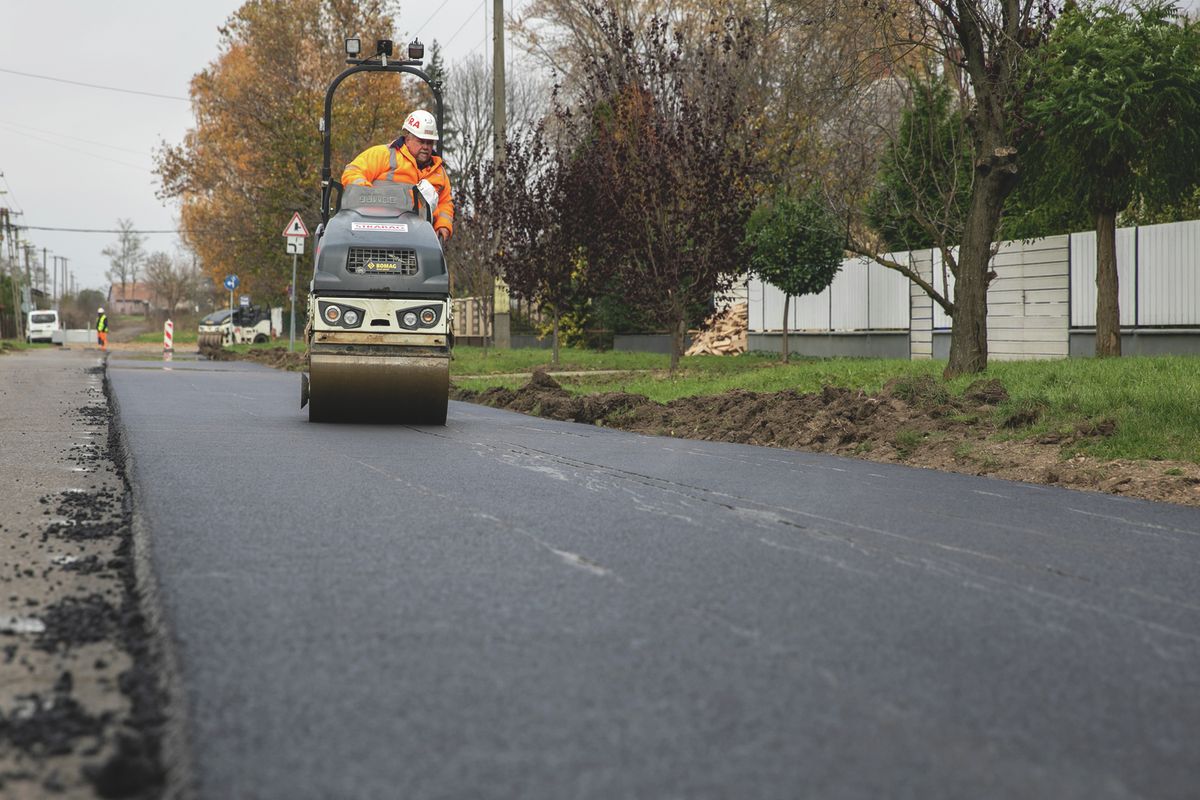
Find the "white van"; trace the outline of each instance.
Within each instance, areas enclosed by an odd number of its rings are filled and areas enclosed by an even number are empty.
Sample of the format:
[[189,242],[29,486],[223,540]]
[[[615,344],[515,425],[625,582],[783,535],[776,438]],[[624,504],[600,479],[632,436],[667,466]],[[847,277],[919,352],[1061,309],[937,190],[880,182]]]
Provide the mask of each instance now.
[[54,331],[58,330],[60,326],[58,313],[54,310],[36,310],[28,313],[27,324],[27,341],[31,343],[38,341],[51,342]]

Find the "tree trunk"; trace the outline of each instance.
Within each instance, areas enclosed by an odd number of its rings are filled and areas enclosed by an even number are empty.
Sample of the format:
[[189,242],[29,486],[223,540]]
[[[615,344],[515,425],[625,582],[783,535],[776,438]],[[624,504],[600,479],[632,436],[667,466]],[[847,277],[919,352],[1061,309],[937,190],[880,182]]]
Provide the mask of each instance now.
[[553,308],[552,359],[552,364],[557,366],[560,362],[560,344],[559,340],[560,322],[560,313],[556,304]]
[[1119,302],[1119,283],[1116,250],[1116,211],[1105,209],[1096,211],[1097,258],[1096,285],[1097,289],[1095,343],[1095,356],[1121,356],[1121,340]]
[[682,310],[677,310],[672,314],[671,329],[671,347],[669,373],[673,376],[679,364],[680,357],[683,351],[683,340],[686,330],[686,320]]
[[1009,170],[1009,161],[998,154],[993,160],[985,160],[976,166],[976,181],[965,221],[955,280],[950,354],[944,377],[948,379],[961,375],[982,372],[987,368],[988,351],[987,336],[987,290],[990,278],[991,245],[997,229],[1004,199],[1011,190],[1013,175]]
[[489,336],[492,323],[491,303],[485,293],[480,299],[481,326],[482,355],[485,360],[488,355]]
[[782,363],[789,363],[788,332],[788,316],[789,312],[790,296],[785,293],[785,298],[783,310],[782,333]]

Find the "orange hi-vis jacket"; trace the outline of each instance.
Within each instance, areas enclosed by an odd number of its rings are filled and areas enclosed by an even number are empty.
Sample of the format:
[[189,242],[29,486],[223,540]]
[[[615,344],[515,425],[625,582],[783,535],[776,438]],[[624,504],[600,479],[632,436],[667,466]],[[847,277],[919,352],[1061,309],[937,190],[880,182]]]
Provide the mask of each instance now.
[[389,145],[378,145],[367,149],[347,165],[341,177],[341,182],[345,187],[354,184],[368,186],[379,180],[416,184],[422,179],[427,180],[436,189],[438,196],[437,208],[433,212],[433,222],[435,229],[445,229],[448,237],[453,231],[454,210],[449,180],[441,157],[434,155],[430,166],[423,170],[419,169],[412,154],[398,139]]

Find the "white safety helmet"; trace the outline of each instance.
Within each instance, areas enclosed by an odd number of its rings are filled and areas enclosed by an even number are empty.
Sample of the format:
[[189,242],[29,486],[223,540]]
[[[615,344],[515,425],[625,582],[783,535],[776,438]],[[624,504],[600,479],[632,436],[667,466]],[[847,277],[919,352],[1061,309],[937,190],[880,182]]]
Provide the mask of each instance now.
[[99,306],[97,314],[98,313],[104,313],[104,308]]
[[439,137],[436,120],[432,114],[423,110],[416,110],[411,113],[403,126],[403,130],[410,133],[420,139],[430,141],[437,141]]

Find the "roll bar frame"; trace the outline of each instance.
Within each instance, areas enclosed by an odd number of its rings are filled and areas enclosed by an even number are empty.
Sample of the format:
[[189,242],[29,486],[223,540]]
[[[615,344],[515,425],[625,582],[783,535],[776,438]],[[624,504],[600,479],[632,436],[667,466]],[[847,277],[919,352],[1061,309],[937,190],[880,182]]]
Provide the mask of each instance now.
[[321,202],[321,215],[322,225],[328,222],[331,210],[330,201],[335,183],[337,187],[339,206],[343,187],[339,181],[333,181],[331,174],[331,128],[333,97],[338,86],[351,75],[366,72],[384,72],[413,75],[423,81],[431,89],[436,105],[436,114],[439,136],[435,153],[441,155],[443,142],[442,135],[444,128],[444,107],[440,82],[432,80],[426,72],[421,69],[422,60],[404,60],[389,63],[385,56],[379,61],[348,60],[353,66],[343,71],[330,84],[325,95],[324,112],[321,122],[323,161],[321,176],[322,197]]

